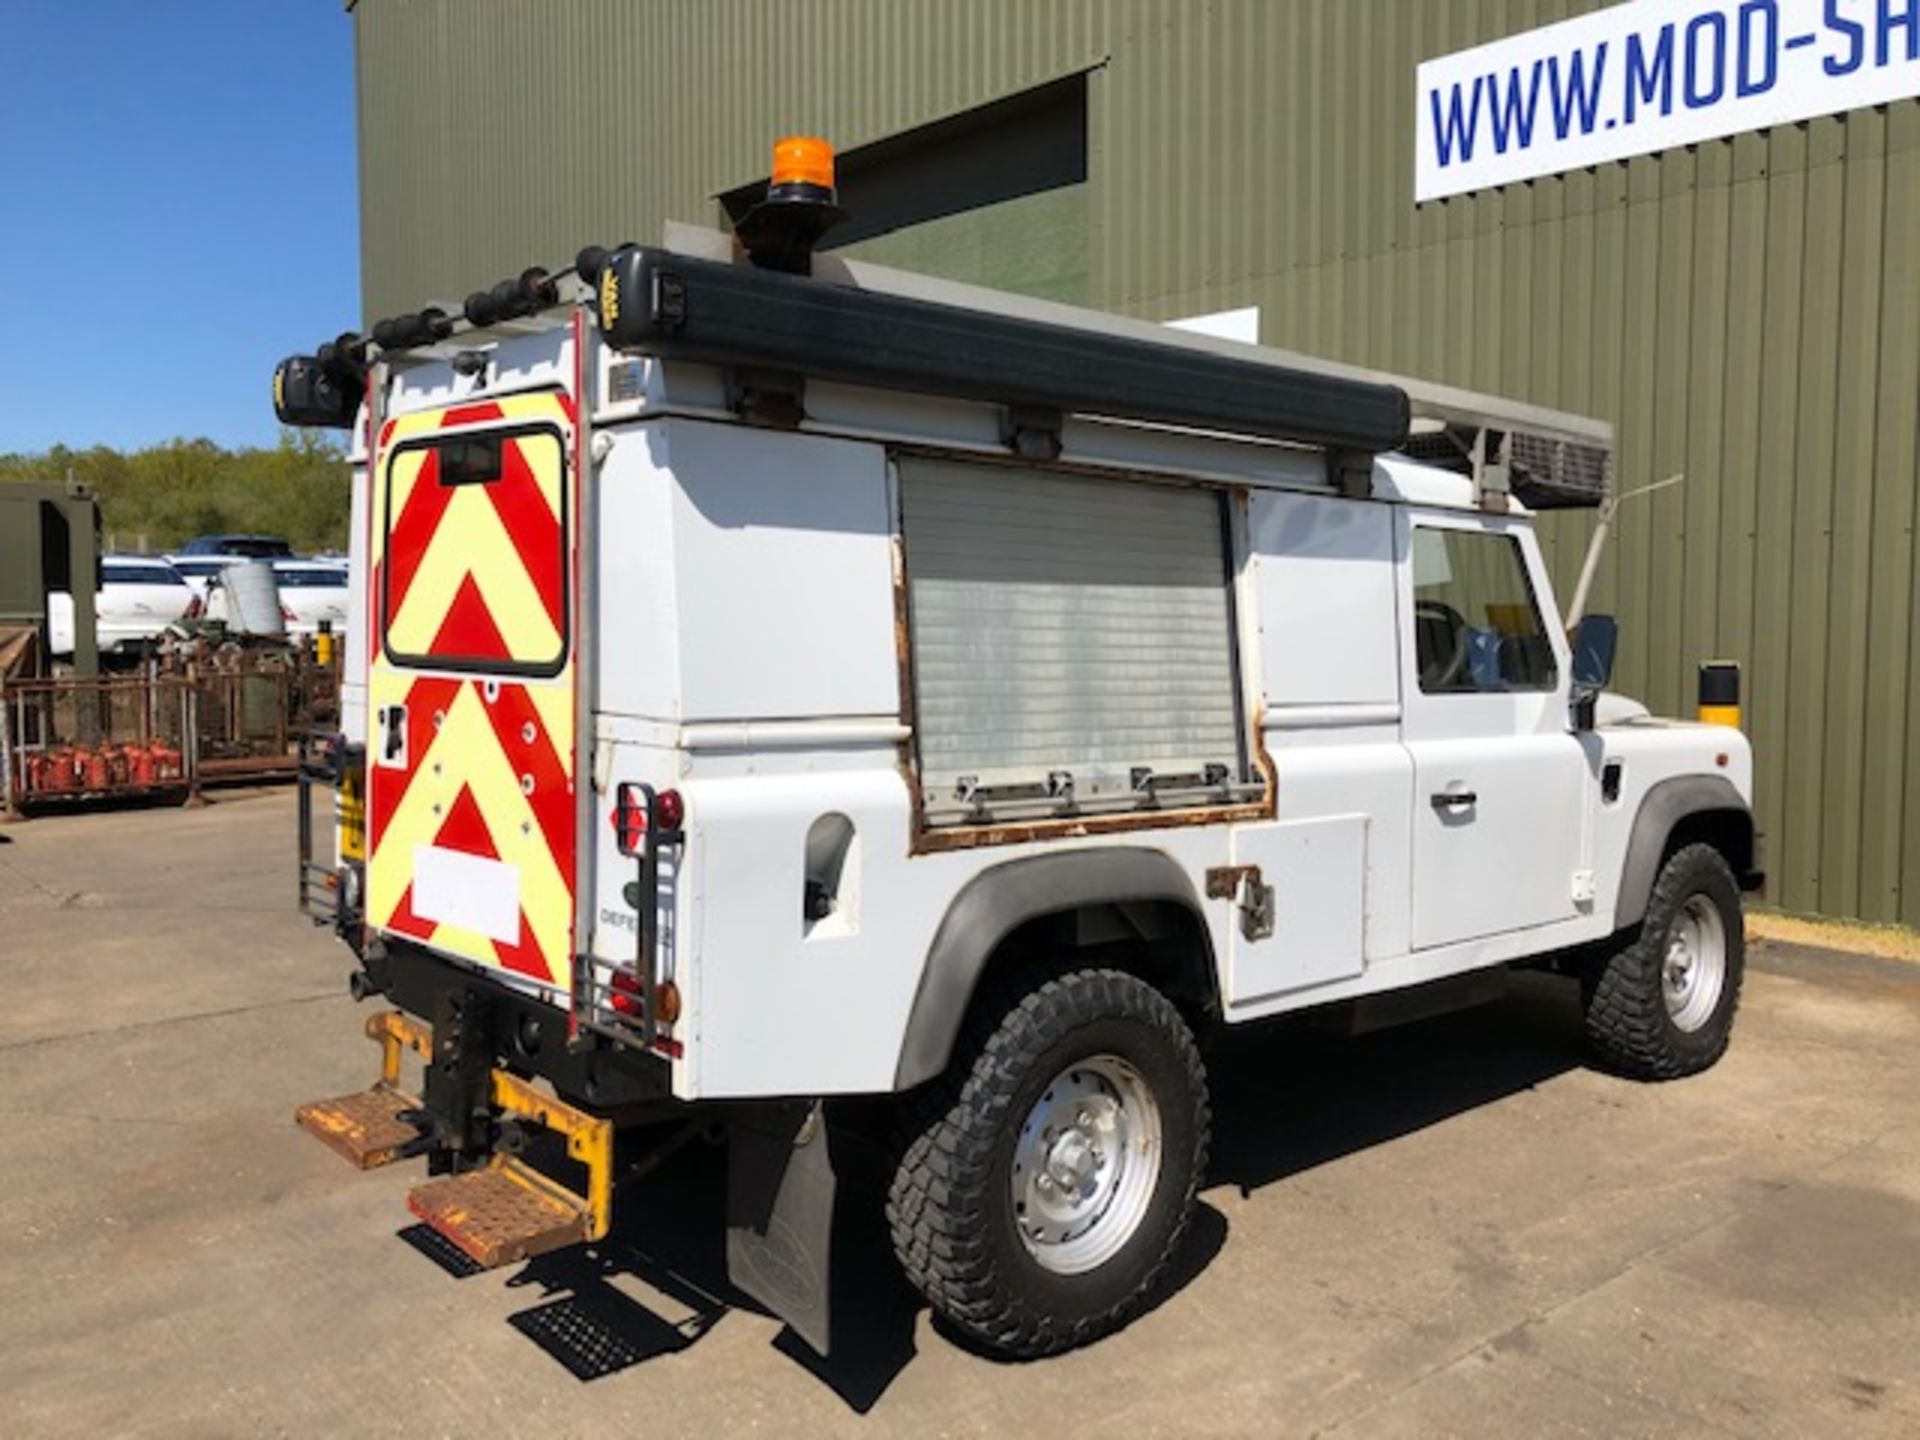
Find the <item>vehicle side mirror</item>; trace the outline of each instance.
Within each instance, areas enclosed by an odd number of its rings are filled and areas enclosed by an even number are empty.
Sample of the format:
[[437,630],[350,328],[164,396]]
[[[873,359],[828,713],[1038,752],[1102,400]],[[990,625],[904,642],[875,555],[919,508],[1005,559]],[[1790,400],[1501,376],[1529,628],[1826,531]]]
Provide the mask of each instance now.
[[1572,635],[1571,696],[1573,727],[1582,731],[1594,729],[1597,698],[1610,679],[1617,649],[1618,623],[1615,616],[1591,613],[1583,618]]
[[1618,645],[1618,623],[1615,616],[1603,614],[1589,614],[1581,620],[1572,637],[1572,681],[1574,689],[1597,692],[1605,688],[1611,676]]

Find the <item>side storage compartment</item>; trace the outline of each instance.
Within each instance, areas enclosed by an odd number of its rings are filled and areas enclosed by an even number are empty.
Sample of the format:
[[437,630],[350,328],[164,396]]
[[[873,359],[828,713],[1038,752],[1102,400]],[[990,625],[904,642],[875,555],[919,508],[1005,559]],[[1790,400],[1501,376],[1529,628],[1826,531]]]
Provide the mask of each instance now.
[[1239,683],[1227,508],[1222,491],[1198,486],[1082,475],[1033,467],[905,456],[897,461],[920,797],[927,828],[1246,803],[1259,798],[1264,785],[1251,762]]
[[1234,882],[1241,891],[1230,951],[1226,1002],[1240,1006],[1289,991],[1360,975],[1364,967],[1368,816],[1355,814],[1243,827],[1234,836]]

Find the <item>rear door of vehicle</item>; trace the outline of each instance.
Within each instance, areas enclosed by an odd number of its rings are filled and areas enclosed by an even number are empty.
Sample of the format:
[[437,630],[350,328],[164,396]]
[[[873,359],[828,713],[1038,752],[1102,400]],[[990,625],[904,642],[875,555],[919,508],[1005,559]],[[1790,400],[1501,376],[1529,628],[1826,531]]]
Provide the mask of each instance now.
[[573,549],[577,526],[573,398],[557,389],[434,408],[397,417],[384,424],[373,460],[368,584],[369,674],[367,915],[369,926],[475,965],[567,991],[571,982],[576,880],[575,736],[577,608]]

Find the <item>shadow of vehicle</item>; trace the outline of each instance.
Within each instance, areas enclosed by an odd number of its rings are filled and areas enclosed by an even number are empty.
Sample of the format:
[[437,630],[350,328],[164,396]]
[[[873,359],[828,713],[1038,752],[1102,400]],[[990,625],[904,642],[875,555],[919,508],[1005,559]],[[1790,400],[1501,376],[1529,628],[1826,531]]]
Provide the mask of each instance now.
[[1490,1003],[1415,1023],[1353,1036],[1332,1032],[1308,1016],[1222,1031],[1207,1055],[1215,1103],[1211,1184],[1236,1186],[1244,1194],[1347,1155],[1382,1144],[1532,1087],[1584,1063],[1577,985],[1571,980],[1539,972],[1513,972],[1504,995]]
[[[1577,1001],[1570,981],[1521,973],[1504,998],[1476,1009],[1357,1037],[1340,1036],[1298,1018],[1224,1032],[1209,1047],[1216,1139],[1206,1187],[1233,1185],[1244,1194],[1524,1090],[1582,1063]],[[618,1195],[614,1230],[603,1242],[532,1259],[506,1284],[538,1292],[540,1302],[509,1317],[509,1323],[583,1382],[691,1347],[733,1307],[760,1313],[726,1279],[724,1231],[726,1169],[724,1148],[696,1144]],[[833,1345],[824,1358],[784,1328],[773,1346],[826,1384],[856,1413],[867,1413],[914,1358],[921,1301],[893,1260],[883,1213],[888,1167],[884,1102],[843,1103],[830,1116],[839,1189],[833,1241]],[[1176,1295],[1206,1268],[1227,1242],[1228,1220],[1203,1198],[1156,1307]],[[415,1225],[399,1236],[457,1278],[482,1272],[428,1227]],[[936,1321],[935,1328],[951,1343],[964,1344]]]

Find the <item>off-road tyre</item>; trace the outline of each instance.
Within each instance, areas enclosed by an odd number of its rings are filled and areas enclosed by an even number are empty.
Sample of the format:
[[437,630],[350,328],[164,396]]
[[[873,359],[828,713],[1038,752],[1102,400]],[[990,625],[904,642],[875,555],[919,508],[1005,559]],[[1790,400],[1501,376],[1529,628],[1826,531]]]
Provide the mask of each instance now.
[[[1683,1077],[1708,1069],[1724,1054],[1729,1042],[1744,971],[1744,930],[1738,884],[1723,854],[1708,844],[1690,844],[1669,855],[1656,878],[1638,935],[1587,973],[1583,985],[1585,1031],[1591,1058],[1599,1067],[1630,1078],[1654,1081]],[[1671,1014],[1663,984],[1669,942],[1689,903],[1701,896],[1718,912],[1724,936],[1724,975],[1716,1005],[1697,1029],[1683,1029]]]
[[[1039,1357],[1084,1345],[1126,1324],[1156,1297],[1190,1221],[1209,1149],[1210,1109],[1205,1071],[1190,1028],[1164,995],[1134,976],[1113,969],[1072,970],[988,1006],[958,1046],[950,1071],[912,1098],[886,1208],[895,1253],[910,1281],[961,1338],[1011,1359]],[[1137,1227],[1112,1257],[1079,1275],[1060,1275],[1040,1264],[1019,1234],[1011,1172],[1020,1128],[1048,1084],[1077,1060],[1115,1055],[1133,1067],[1159,1107],[1162,1163]]]

